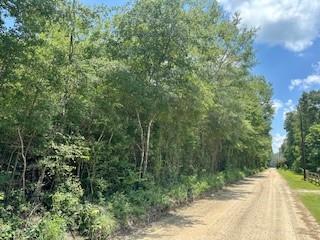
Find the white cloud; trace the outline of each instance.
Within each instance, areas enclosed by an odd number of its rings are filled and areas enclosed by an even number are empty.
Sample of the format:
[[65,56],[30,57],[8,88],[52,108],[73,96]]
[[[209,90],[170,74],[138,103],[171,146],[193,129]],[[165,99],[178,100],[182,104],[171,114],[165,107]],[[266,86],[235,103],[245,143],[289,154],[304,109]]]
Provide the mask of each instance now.
[[287,113],[290,112],[294,111],[296,108],[295,104],[293,103],[292,99],[290,99],[284,104],[283,115],[283,120],[285,120],[286,116]]
[[282,101],[278,99],[273,99],[272,102],[272,106],[275,112],[275,116],[282,107],[283,109],[283,105],[284,106]]
[[286,137],[285,135],[282,135],[278,133],[272,136],[272,148],[274,153],[280,152],[279,151],[279,149],[284,141]]
[[296,107],[292,99],[290,99],[285,102],[282,101],[278,99],[273,99],[272,102],[272,106],[275,112],[275,115],[279,114],[277,113],[282,113],[282,117],[284,121],[286,114],[286,113],[294,111],[296,108]]
[[289,90],[291,91],[297,88],[301,90],[307,90],[315,86],[315,85],[319,85],[320,87],[320,61],[318,61],[318,62],[312,65],[312,67],[314,72],[305,78],[301,79],[292,79],[289,86]]
[[296,88],[303,89],[301,90],[305,90],[309,89],[315,85],[320,85],[320,74],[312,74],[303,79],[295,79],[291,80],[291,82],[289,88],[291,91]]
[[273,45],[281,45],[290,50],[297,52],[302,51],[312,45],[315,39],[319,37],[320,31],[320,19],[319,15],[320,11],[320,0],[237,0],[218,0],[223,6],[226,11],[232,13],[239,12],[242,19],[242,23],[247,26],[259,28],[257,39],[260,42],[267,43]]

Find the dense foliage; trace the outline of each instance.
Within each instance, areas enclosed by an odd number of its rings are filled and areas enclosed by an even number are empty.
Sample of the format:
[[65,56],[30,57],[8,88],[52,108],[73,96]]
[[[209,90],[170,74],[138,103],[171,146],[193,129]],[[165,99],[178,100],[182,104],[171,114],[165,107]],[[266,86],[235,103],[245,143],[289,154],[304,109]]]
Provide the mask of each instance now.
[[[287,137],[281,149],[285,157],[287,165],[295,170],[305,167],[312,171],[316,171],[320,166],[320,90],[316,91],[304,92],[300,99],[296,110],[286,114],[285,128],[287,132]],[[302,155],[305,154],[305,163],[304,165]]]
[[[91,9],[74,0],[5,0],[0,2],[0,134],[0,239],[63,239],[67,231],[73,235],[81,234],[91,239],[104,239],[120,226],[124,228],[140,218],[148,218],[197,196],[208,190],[239,178],[255,169],[265,167],[271,153],[270,123],[273,111],[271,105],[271,88],[262,77],[252,75],[251,68],[256,62],[253,49],[254,31],[240,27],[240,18],[237,14],[231,18],[226,16],[215,1],[161,0],[138,0],[121,9],[112,10],[102,7]],[[310,144],[316,144],[310,135]],[[312,156],[316,157],[318,153],[313,151]]]

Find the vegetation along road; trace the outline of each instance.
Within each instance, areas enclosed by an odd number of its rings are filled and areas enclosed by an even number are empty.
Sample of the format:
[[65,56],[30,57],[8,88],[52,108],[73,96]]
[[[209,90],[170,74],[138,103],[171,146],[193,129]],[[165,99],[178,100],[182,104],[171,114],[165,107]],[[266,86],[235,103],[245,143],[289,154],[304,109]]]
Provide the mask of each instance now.
[[124,237],[121,239],[168,239],[219,240],[231,240],[235,239],[240,240],[244,239],[249,240],[271,240],[320,239],[320,227],[290,189],[286,183],[275,169],[270,169],[262,173],[245,179],[224,189],[224,190],[196,202],[192,206],[173,212],[167,217],[150,227],[130,236]]
[[[286,169],[296,171],[302,168],[315,173],[320,166],[320,91],[317,87],[320,82],[320,59],[315,48],[305,53],[310,57],[299,58],[282,50],[291,50],[297,53],[312,45],[320,34],[319,30],[310,31],[309,27],[317,29],[320,0],[301,1],[273,0],[266,1],[143,0],[0,0],[0,240],[114,240],[117,234],[122,234],[151,222],[166,214],[171,214],[153,225],[120,239],[176,239],[271,240],[320,239],[320,230],[310,212],[319,220],[319,196],[316,189],[301,187],[291,190],[276,170],[271,169],[233,185],[228,185],[269,167],[273,152],[273,163]],[[198,199],[211,189],[220,189],[224,186],[230,187],[175,212],[170,211],[187,204],[190,199]],[[266,21],[266,30],[246,24],[246,15],[256,24]],[[261,38],[265,32],[270,34],[270,53]],[[288,27],[278,35],[283,28],[283,19],[289,19],[295,31]],[[229,11],[226,5],[243,6],[245,11]],[[309,210],[302,206],[296,195],[300,197]],[[275,14],[262,14],[264,8]],[[303,33],[312,36],[297,39]],[[281,126],[284,120],[286,135]],[[284,35],[289,36],[289,41],[284,41]],[[250,8],[254,14],[248,14]]]

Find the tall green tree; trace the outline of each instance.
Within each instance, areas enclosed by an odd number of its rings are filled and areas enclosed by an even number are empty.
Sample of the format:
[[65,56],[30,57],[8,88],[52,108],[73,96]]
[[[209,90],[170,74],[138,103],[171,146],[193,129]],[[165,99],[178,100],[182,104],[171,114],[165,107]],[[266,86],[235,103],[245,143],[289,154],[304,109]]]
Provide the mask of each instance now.
[[284,154],[286,158],[288,165],[293,167],[297,170],[301,167],[303,167],[303,150],[304,150],[306,166],[307,168],[315,170],[318,166],[318,162],[316,155],[316,146],[317,126],[320,121],[320,91],[312,91],[308,92],[304,92],[299,100],[299,103],[296,110],[287,114],[285,124],[285,128],[287,132],[287,140],[283,147]]
[[[95,224],[109,223],[110,218],[103,215],[105,211],[90,205],[98,203],[113,211],[115,216],[123,221],[128,214],[138,214],[132,203],[158,204],[157,200],[164,198],[153,195],[180,184],[190,183],[194,179],[213,176],[222,171],[231,171],[235,169],[255,169],[267,166],[271,150],[270,128],[272,115],[271,99],[272,88],[263,77],[253,75],[251,69],[255,63],[253,47],[255,30],[240,27],[240,15],[227,16],[216,1],[158,0],[137,0],[118,10],[103,7],[89,8],[74,0],[41,1],[37,0],[9,0],[0,2],[0,106],[0,175],[0,199],[3,191],[5,208],[0,207],[0,214],[9,215],[18,240],[20,226],[27,226],[26,221],[15,225],[13,219],[22,219],[27,215],[51,213],[40,221],[59,224],[61,232],[64,228],[92,236]],[[317,121],[312,117],[315,111],[317,95],[310,95],[306,109],[306,124],[312,125]],[[6,209],[11,203],[17,206],[10,215]],[[5,23],[9,18],[15,23],[10,27]],[[311,135],[307,143],[311,146],[315,145]],[[110,229],[105,226],[98,229]]]

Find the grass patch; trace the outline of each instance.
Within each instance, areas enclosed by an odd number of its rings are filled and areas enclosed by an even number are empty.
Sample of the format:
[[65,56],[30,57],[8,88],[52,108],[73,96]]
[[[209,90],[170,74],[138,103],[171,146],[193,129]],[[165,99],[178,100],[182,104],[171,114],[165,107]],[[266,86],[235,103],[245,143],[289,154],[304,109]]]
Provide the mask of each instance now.
[[287,181],[289,185],[292,189],[296,189],[313,190],[320,190],[320,186],[318,186],[314,184],[303,180],[303,175],[295,173],[295,172],[289,170],[279,169],[278,170],[278,171]]
[[306,193],[299,194],[299,195],[303,203],[308,209],[320,224],[320,194],[307,193]]
[[[287,181],[290,188],[297,190],[319,190],[320,192],[320,186],[318,186],[312,183],[303,180],[303,176],[302,174],[298,174],[289,170],[279,169],[278,170],[278,171],[282,176]],[[318,193],[299,193],[298,191],[298,195],[301,200],[305,206],[311,213],[320,224],[320,194]]]

